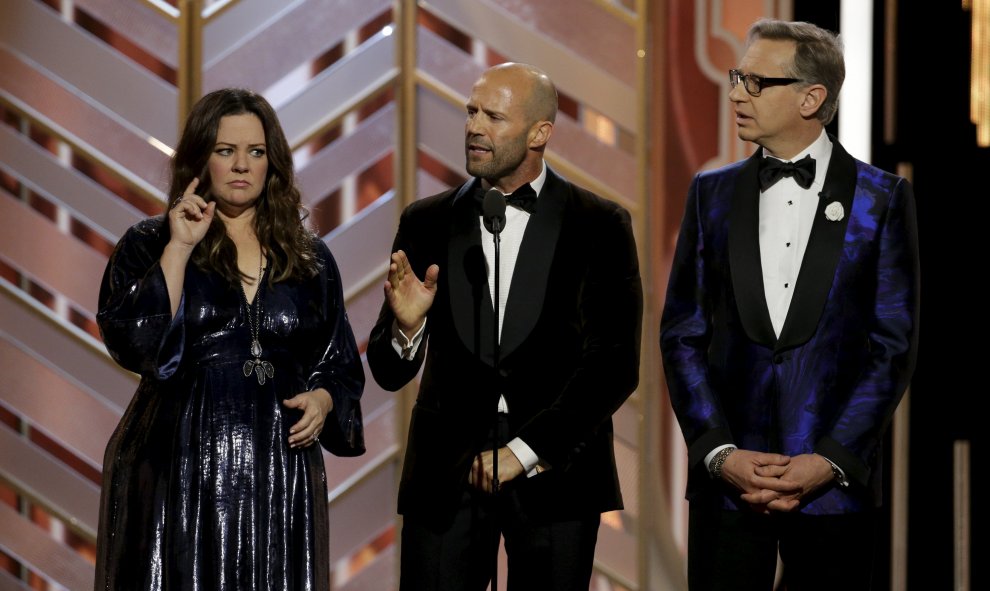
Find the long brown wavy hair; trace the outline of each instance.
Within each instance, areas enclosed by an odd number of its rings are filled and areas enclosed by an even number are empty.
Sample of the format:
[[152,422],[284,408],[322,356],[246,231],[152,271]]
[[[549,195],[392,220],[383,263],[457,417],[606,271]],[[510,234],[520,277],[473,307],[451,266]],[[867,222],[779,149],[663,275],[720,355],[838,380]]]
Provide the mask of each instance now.
[[[274,110],[264,98],[250,90],[229,88],[215,91],[204,96],[194,105],[188,117],[180,140],[171,162],[171,177],[168,207],[172,207],[192,180],[198,176],[200,180],[197,190],[207,201],[213,200],[208,191],[211,185],[207,163],[214,148],[220,122],[223,117],[250,113],[258,117],[263,126],[268,159],[268,168],[264,187],[257,201],[253,228],[262,248],[268,255],[270,268],[267,276],[273,282],[313,277],[320,269],[314,251],[314,235],[302,224],[308,213],[302,204],[300,193],[295,184],[291,150]],[[245,276],[237,266],[236,246],[227,235],[223,220],[216,214],[204,238],[197,244],[192,253],[192,263],[205,270],[216,272],[236,286]]]

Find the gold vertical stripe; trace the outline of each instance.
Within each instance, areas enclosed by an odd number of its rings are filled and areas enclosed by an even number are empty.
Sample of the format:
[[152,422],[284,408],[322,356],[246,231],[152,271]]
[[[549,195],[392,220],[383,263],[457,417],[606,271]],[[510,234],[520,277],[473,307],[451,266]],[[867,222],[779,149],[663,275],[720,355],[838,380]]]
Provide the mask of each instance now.
[[972,11],[971,18],[971,95],[970,114],[971,120],[977,127],[977,144],[982,147],[990,147],[990,0],[963,1],[963,9]]
[[969,71],[970,80],[969,91],[969,118],[976,124],[979,120],[979,114],[980,90],[979,86],[980,68],[980,39],[981,35],[980,24],[978,17],[979,11],[976,9],[970,17],[972,21],[970,32],[970,42],[972,45],[970,52]]
[[890,591],[907,591],[908,525],[909,501],[909,453],[910,431],[910,391],[906,392],[895,413],[892,428],[891,506],[890,585]]
[[[396,112],[396,145],[393,162],[397,192],[396,227],[398,224],[398,213],[407,205],[415,201],[417,192],[418,153],[417,120],[418,103],[417,98],[417,0],[395,0],[393,11],[397,36],[395,61],[399,71],[396,92],[397,107]],[[400,390],[396,412],[396,438],[399,448],[395,456],[394,479],[397,496],[411,415],[419,383],[413,379]],[[396,543],[396,558],[394,564],[394,580],[399,581],[401,558],[401,545]],[[401,518],[399,518],[397,527],[401,528]]]
[[397,0],[396,5],[398,36],[396,62],[399,67],[397,96],[399,104],[397,110],[397,132],[398,138],[395,161],[397,183],[400,201],[404,206],[416,200],[418,163],[416,130],[417,110],[417,5],[416,0]]
[[180,136],[186,118],[192,107],[202,94],[202,51],[203,31],[202,0],[181,0],[178,24],[179,42],[179,60],[177,76],[178,80],[178,123]]
[[978,57],[974,62],[979,62],[979,68],[976,74],[975,84],[978,89],[979,100],[977,108],[977,143],[982,147],[990,147],[990,0],[976,0],[973,7],[973,19],[979,33],[978,44],[974,44],[974,51],[978,53]]
[[[910,425],[911,393],[909,388],[897,408],[892,423],[891,501],[890,514],[891,519],[890,532],[890,591],[907,591],[908,585],[907,570],[909,530],[908,521],[909,509]],[[913,181],[913,165],[908,162],[899,162],[896,168],[896,174],[905,178],[909,181]]]
[[[639,261],[649,261],[652,248],[649,236],[651,210],[649,196],[650,184],[649,147],[652,95],[649,84],[652,60],[656,58],[656,47],[651,46],[649,28],[654,16],[649,1],[637,0],[635,26],[637,56],[636,60],[637,109],[638,131],[635,138],[635,149],[637,176],[635,200],[638,206],[638,215],[633,219]],[[653,530],[648,524],[654,523],[654,509],[651,501],[656,495],[654,480],[649,476],[655,468],[652,464],[656,457],[652,446],[657,442],[650,431],[656,424],[658,415],[648,411],[655,409],[658,398],[658,382],[654,365],[650,363],[640,363],[640,403],[638,407],[638,416],[648,418],[637,422],[636,442],[637,446],[638,498],[636,538],[637,590],[649,588],[649,552],[648,533]],[[652,326],[656,298],[652,296],[652,267],[640,264],[640,271],[644,294],[643,321],[647,327]],[[647,347],[640,353],[650,355],[652,348]]]
[[954,541],[954,591],[970,591],[970,570],[971,566],[970,555],[970,534],[971,522],[970,499],[970,442],[966,440],[956,440],[953,446],[953,483],[954,497],[953,501]]

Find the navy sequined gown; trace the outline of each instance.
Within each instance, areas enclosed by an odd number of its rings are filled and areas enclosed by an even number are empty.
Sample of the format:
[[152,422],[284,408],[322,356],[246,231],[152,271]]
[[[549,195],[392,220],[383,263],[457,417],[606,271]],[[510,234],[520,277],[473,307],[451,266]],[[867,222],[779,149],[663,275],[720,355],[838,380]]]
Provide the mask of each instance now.
[[334,405],[319,436],[321,445],[337,455],[358,455],[364,451],[360,404],[364,378],[360,357],[344,309],[339,274],[331,254],[322,241],[315,241],[321,272],[310,280],[263,283],[259,290],[261,358],[273,364],[274,376],[261,385],[255,374],[245,378],[243,368],[250,355],[250,329],[243,294],[224,279],[188,264],[180,309],[172,319],[165,279],[158,262],[167,240],[163,219],[153,218],[134,225],[120,241],[109,262],[100,293],[98,321],[107,349],[120,365],[141,375],[141,383],[110,441],[105,454],[95,589],[103,591],[177,590],[234,591],[328,590],[329,586],[327,491],[321,447],[288,448],[288,430],[302,415],[280,403],[296,394],[323,386],[331,393]]

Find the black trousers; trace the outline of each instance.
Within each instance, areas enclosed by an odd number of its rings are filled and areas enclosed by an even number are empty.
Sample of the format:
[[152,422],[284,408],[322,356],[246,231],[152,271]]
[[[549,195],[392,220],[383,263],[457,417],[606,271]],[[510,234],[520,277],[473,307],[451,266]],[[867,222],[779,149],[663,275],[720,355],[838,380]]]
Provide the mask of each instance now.
[[778,552],[783,564],[782,590],[790,591],[866,591],[870,589],[877,542],[878,513],[874,511],[853,514],[820,516],[795,513],[779,513],[764,515],[749,511],[720,510],[709,505],[696,507],[693,502],[689,514],[688,577],[690,591],[772,591]]
[[[492,579],[499,533],[504,536],[508,565],[507,590],[512,591],[585,591],[589,589],[600,517],[597,512],[569,520],[553,519],[529,512],[520,500],[519,488],[529,482],[508,482],[496,496],[477,490],[466,483],[452,524],[440,532],[435,525],[411,515],[404,518],[401,537],[400,591],[484,591]],[[498,440],[504,445],[507,428],[503,420]]]

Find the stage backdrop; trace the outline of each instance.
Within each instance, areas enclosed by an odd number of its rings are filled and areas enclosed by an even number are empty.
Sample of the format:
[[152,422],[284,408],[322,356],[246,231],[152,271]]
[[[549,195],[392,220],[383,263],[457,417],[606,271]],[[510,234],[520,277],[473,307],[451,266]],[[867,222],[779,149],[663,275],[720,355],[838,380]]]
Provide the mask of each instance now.
[[[349,315],[363,348],[382,300],[381,286],[399,213],[406,204],[463,181],[464,102],[473,82],[486,67],[506,60],[529,62],[545,69],[560,87],[561,108],[547,160],[562,175],[626,206],[633,214],[646,293],[640,388],[615,415],[617,460],[627,509],[603,516],[593,589],[603,591],[685,589],[684,445],[664,392],[656,336],[669,262],[688,184],[694,172],[744,157],[749,149],[735,138],[725,73],[741,56],[746,27],[758,16],[791,17],[789,0],[58,0],[0,0],[0,376],[0,589],[91,589],[103,449],[138,382],[107,357],[94,322],[97,292],[108,254],[128,226],[163,209],[170,156],[186,111],[204,93],[224,86],[245,86],[262,93],[274,104],[289,138],[311,223],[330,246],[342,269]],[[368,454],[351,460],[326,456],[331,506],[331,557],[335,590],[394,590],[397,572],[395,493],[415,383],[399,394],[384,393],[369,379],[364,401]]]

